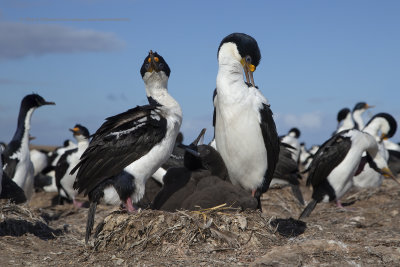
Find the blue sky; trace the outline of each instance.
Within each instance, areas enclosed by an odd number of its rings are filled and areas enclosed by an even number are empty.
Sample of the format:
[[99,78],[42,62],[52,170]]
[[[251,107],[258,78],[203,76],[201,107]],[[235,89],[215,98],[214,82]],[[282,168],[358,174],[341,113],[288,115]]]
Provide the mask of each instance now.
[[[257,39],[263,58],[254,75],[255,82],[271,104],[279,134],[285,134],[291,127],[298,127],[302,133],[300,139],[309,146],[324,142],[336,127],[336,114],[343,107],[352,108],[358,102],[363,101],[376,106],[364,115],[366,122],[374,113],[387,112],[400,120],[400,15],[400,1],[340,1],[223,1],[190,1],[80,0],[57,1],[45,0],[3,0],[0,4],[0,124],[0,140],[8,142],[14,134],[21,98],[33,92],[39,93],[47,100],[56,102],[56,106],[41,107],[33,113],[31,134],[37,138],[33,143],[59,145],[72,135],[68,130],[78,122],[93,132],[101,125],[105,118],[146,102],[144,87],[139,71],[144,58],[150,49],[157,51],[166,59],[172,71],[169,82],[169,92],[180,102],[184,115],[182,129],[186,142],[191,142],[202,128],[208,128],[206,141],[212,137],[212,98],[218,67],[216,55],[218,46],[223,37],[233,32],[245,32]],[[399,142],[400,133],[391,140]]]

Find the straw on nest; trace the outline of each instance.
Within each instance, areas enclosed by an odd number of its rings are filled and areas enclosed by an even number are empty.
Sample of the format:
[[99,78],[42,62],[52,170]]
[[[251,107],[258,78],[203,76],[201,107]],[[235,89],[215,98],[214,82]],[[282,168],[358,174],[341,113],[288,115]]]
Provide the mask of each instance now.
[[244,246],[263,246],[280,239],[274,233],[276,229],[270,225],[270,219],[258,211],[251,211],[239,212],[239,210],[221,205],[217,207],[195,211],[178,211],[173,213],[160,211],[146,210],[133,214],[115,212],[106,217],[96,230],[94,246],[96,250],[105,250],[111,248],[135,250],[139,252],[149,248],[163,254],[175,249],[185,250],[192,249],[198,249],[210,251],[223,250],[238,249]]

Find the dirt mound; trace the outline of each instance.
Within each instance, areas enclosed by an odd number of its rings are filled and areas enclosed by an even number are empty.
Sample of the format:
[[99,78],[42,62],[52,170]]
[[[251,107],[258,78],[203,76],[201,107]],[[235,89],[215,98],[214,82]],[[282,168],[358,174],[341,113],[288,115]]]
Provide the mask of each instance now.
[[[342,201],[348,204],[347,209],[339,209],[331,203],[320,203],[305,221],[307,228],[300,222],[291,218],[297,218],[303,209],[293,196],[289,187],[278,189],[270,189],[262,198],[263,212],[253,211],[242,212],[224,207],[209,210],[169,212],[145,210],[135,214],[127,214],[114,207],[98,205],[95,221],[97,236],[93,235],[88,246],[84,241],[87,209],[76,209],[72,205],[50,206],[53,194],[41,192],[35,194],[29,206],[17,206],[0,202],[0,266],[24,265],[43,266],[198,266],[369,266],[400,266],[400,188],[392,181],[386,179],[380,188],[351,191]],[[305,201],[310,199],[311,191],[302,185]]]
[[177,249],[184,250],[188,253],[193,253],[197,251],[204,251],[208,252],[235,249],[246,249],[257,250],[261,247],[271,246],[271,241],[278,239],[274,234],[280,222],[273,227],[271,223],[271,218],[258,211],[249,211],[241,212],[228,208],[219,207],[217,208],[195,211],[188,211],[166,212],[145,210],[134,215],[116,213],[110,214],[97,229],[95,245],[96,250],[119,249],[126,249],[143,252],[145,250],[155,251],[161,255],[168,255],[172,251]]
[[0,221],[0,236],[22,236],[29,233],[34,235],[44,240],[53,239],[63,233],[63,229],[53,229],[47,225],[47,223],[44,219],[34,212],[27,208],[23,206],[19,206],[14,204],[7,203],[4,205],[0,206],[0,212],[1,216]]

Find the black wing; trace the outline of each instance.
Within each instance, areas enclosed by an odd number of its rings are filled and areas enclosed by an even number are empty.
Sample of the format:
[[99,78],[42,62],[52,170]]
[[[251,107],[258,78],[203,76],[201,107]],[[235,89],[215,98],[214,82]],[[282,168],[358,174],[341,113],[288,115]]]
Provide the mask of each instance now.
[[0,195],[0,199],[9,199],[17,204],[18,204],[22,203],[26,201],[26,198],[23,190],[11,179],[5,174],[3,174],[2,181],[1,180],[2,186],[2,190]]
[[101,127],[95,133],[88,147],[81,157],[80,161],[71,172],[72,173],[78,170],[77,177],[74,186],[80,192],[84,192],[85,195],[96,187],[101,182],[110,177],[118,174],[127,166],[147,153],[156,144],[160,142],[165,135],[167,123],[166,119],[159,115],[159,111],[158,107],[148,105],[146,106],[138,106],[125,112],[112,117],[107,118]]
[[11,179],[14,177],[17,165],[19,160],[15,158],[10,158],[14,155],[15,155],[20,147],[21,143],[18,141],[11,141],[6,148],[3,153],[3,170]]
[[215,103],[215,99],[217,95],[217,91],[215,87],[213,94],[213,104],[214,108],[213,115],[213,126],[215,129],[216,117],[216,112]]
[[350,137],[344,137],[343,134],[349,132],[348,131],[343,131],[335,135],[329,139],[320,147],[316,153],[312,162],[309,168],[309,175],[307,181],[307,185],[311,184],[314,188],[323,183],[334,168],[340,164],[343,160],[347,154],[351,147],[351,142]]
[[69,167],[69,164],[67,160],[68,156],[78,151],[78,148],[74,148],[76,149],[71,149],[66,151],[60,158],[57,163],[55,170],[56,183],[58,187],[62,178],[64,177]]
[[292,156],[292,152],[287,148],[286,144],[283,143],[282,142],[280,146],[279,159],[276,165],[275,171],[273,177],[275,178],[279,178],[287,181],[292,184],[297,185],[299,184],[298,178],[300,178],[299,173],[298,167],[297,163],[293,160]]
[[273,114],[269,106],[270,105],[263,104],[263,108],[259,110],[261,117],[261,121],[260,125],[264,141],[265,146],[267,150],[268,168],[265,175],[264,174],[264,179],[261,190],[262,193],[266,192],[268,189],[274,173],[279,156],[280,146],[280,141],[277,132],[275,123],[273,119]]

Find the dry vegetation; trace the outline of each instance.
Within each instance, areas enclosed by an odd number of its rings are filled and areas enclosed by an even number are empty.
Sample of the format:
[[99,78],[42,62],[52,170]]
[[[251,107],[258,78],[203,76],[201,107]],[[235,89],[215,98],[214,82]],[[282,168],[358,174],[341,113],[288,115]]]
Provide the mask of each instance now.
[[[307,229],[299,235],[304,229],[302,224],[288,219],[292,217],[296,219],[302,209],[293,198],[289,188],[271,189],[263,198],[263,213],[252,211],[243,212],[224,206],[210,210],[167,212],[144,210],[136,214],[126,214],[115,207],[99,206],[96,216],[96,236],[91,237],[89,244],[85,246],[84,237],[87,209],[76,209],[69,205],[49,207],[52,194],[40,192],[36,194],[30,206],[17,206],[3,202],[0,207],[0,266],[26,265],[39,266],[169,266],[230,266],[234,265],[273,266],[400,266],[400,227],[398,223],[400,218],[400,191],[393,181],[385,181],[382,188],[349,192],[344,201],[353,204],[348,206],[348,210],[340,210],[331,204],[319,204],[311,215],[306,221]],[[310,196],[309,189],[302,187],[306,201]]]

